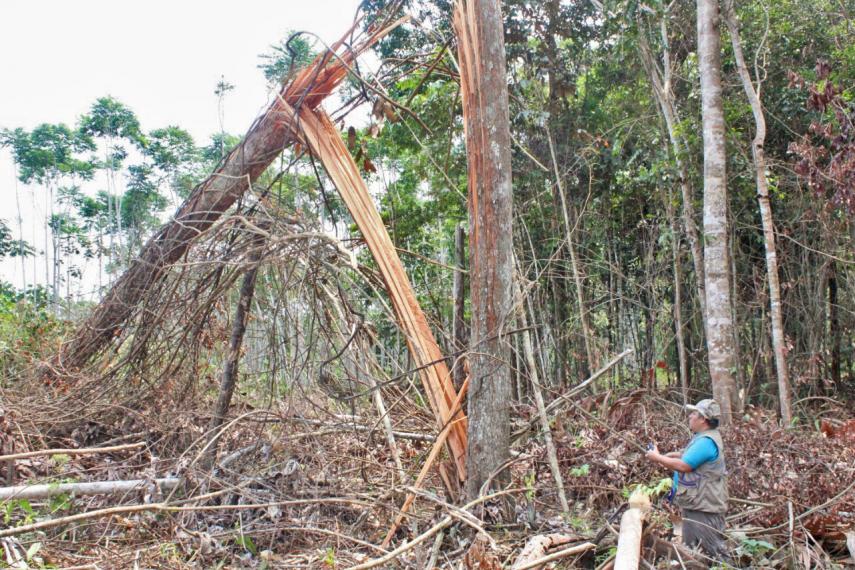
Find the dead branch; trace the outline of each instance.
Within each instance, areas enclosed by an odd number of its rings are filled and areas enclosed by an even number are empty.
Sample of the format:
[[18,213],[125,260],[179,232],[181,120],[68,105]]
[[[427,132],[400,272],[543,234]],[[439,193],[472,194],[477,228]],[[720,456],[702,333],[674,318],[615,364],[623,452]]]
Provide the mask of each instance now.
[[127,493],[144,488],[151,484],[165,490],[176,488],[180,482],[180,478],[160,478],[162,479],[148,480],[144,479],[124,481],[109,481],[74,483],[24,485],[0,488],[0,500],[33,499],[41,499],[68,493],[76,496]]
[[515,565],[514,570],[529,570],[540,566],[549,562],[588,551],[597,547],[594,543],[586,542],[579,545],[572,547],[550,554],[521,566],[517,567]]
[[140,448],[146,446],[146,442],[140,442],[136,443],[106,447],[78,448],[70,448],[52,449],[33,451],[0,456],[0,461],[9,461],[42,456],[57,455],[82,455],[102,453],[110,453],[114,452]]

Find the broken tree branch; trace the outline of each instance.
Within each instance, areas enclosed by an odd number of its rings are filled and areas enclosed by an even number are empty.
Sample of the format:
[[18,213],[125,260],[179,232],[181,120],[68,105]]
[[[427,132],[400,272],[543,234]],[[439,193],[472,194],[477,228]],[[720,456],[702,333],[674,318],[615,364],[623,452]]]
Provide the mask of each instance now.
[[162,489],[173,489],[180,483],[180,478],[162,478],[151,480],[144,479],[123,481],[109,481],[74,483],[25,485],[0,488],[0,500],[19,499],[42,499],[67,493],[80,496],[87,495],[114,494],[130,492],[141,489],[152,483]]

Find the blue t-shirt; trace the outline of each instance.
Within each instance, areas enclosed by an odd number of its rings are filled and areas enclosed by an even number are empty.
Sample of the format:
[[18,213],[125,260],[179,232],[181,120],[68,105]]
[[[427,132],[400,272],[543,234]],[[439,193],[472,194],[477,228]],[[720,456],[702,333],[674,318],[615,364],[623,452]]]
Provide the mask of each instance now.
[[[703,464],[709,461],[713,461],[719,457],[719,451],[717,445],[710,437],[700,436],[695,439],[683,453],[681,459],[686,463],[694,470]],[[677,491],[679,472],[675,471],[673,475],[673,492]]]

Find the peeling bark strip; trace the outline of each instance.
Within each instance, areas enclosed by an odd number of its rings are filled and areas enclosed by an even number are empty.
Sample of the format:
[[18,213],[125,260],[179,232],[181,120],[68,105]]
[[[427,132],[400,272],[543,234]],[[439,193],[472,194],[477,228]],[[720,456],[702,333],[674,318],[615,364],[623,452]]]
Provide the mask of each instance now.
[[[311,151],[321,162],[334,183],[347,207],[362,233],[379,269],[391,300],[396,316],[416,365],[440,430],[452,419],[452,408],[456,395],[446,363],[420,306],[392,241],[374,204],[358,168],[338,131],[323,111],[313,112],[303,107],[299,114],[299,125]],[[453,420],[448,440],[461,482],[466,479],[467,420],[461,411]]]
[[334,53],[350,36],[352,29],[298,74],[291,83],[283,87],[279,96],[254,123],[243,140],[224,160],[221,166],[210,176],[198,185],[176,213],[173,220],[164,225],[148,242],[126,272],[112,287],[89,317],[77,330],[72,340],[61,348],[57,364],[62,369],[73,371],[80,369],[118,333],[148,289],[160,280],[166,268],[185,255],[195,238],[206,230],[250,188],[252,184],[285,148],[295,140],[293,124],[283,118],[283,106],[315,108],[333,91],[344,78],[355,58],[404,21],[399,20],[388,27],[378,30],[362,42],[343,50],[339,55]]
[[[509,407],[512,397],[508,342],[501,334],[511,316],[513,265],[511,149],[503,24],[499,0],[456,0],[454,8],[453,23],[457,39],[468,170],[468,191],[470,234],[470,291],[472,306],[470,341],[470,384],[468,406],[470,426],[466,492],[470,499],[477,497],[482,487],[508,459],[510,444]],[[506,472],[495,478],[495,484],[501,485],[507,476]]]
[[706,320],[709,366],[714,398],[721,404],[723,424],[730,423],[732,409],[736,406],[738,396],[733,371],[735,364],[735,344],[731,306],[731,297],[729,232],[727,220],[728,202],[726,171],[725,133],[721,81],[721,49],[719,33],[719,13],[718,0],[697,0],[698,53],[702,102],[702,112],[704,151],[704,251],[707,316]]

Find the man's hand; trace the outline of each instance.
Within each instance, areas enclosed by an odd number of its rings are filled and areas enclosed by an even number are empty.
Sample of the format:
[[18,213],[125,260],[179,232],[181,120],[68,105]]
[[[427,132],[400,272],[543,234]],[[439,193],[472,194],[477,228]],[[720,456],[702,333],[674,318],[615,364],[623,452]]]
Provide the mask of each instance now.
[[680,452],[670,452],[664,455],[660,453],[657,444],[653,443],[648,446],[649,448],[645,455],[651,461],[669,469],[685,473],[693,471],[692,467],[686,463],[681,458],[682,456]]
[[658,457],[662,456],[659,452],[657,444],[654,442],[648,443],[648,450],[645,455],[650,461],[658,462]]

